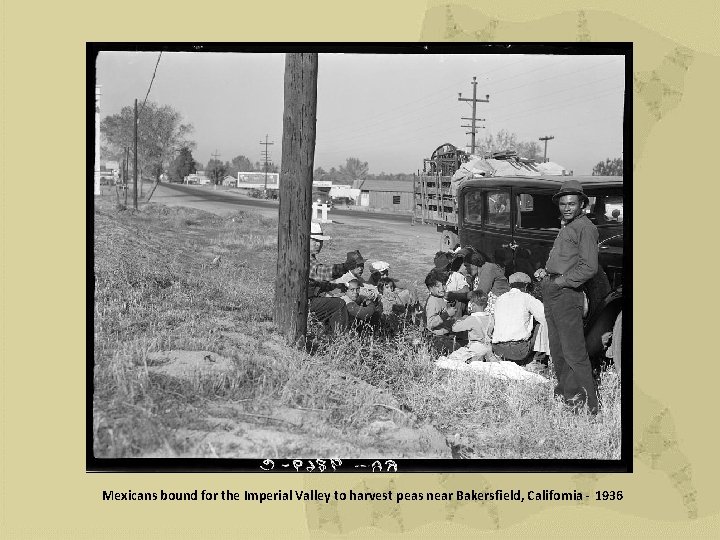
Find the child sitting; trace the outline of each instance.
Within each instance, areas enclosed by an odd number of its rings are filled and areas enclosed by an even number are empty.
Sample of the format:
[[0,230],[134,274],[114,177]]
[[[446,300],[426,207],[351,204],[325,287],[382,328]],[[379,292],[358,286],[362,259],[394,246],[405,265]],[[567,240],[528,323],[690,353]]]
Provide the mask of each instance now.
[[447,357],[444,361],[464,363],[477,360],[484,361],[497,361],[498,359],[492,352],[491,337],[494,325],[493,316],[485,311],[487,304],[487,294],[475,290],[469,294],[468,307],[469,315],[455,322],[452,326],[452,332],[468,331],[468,346],[459,348]]

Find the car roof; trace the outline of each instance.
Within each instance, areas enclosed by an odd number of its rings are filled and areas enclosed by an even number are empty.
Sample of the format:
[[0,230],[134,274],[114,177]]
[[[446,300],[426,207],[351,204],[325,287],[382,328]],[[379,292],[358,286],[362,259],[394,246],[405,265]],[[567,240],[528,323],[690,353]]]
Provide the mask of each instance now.
[[462,188],[470,186],[479,187],[498,187],[507,186],[523,188],[546,188],[559,190],[562,184],[570,180],[578,180],[584,188],[597,187],[623,187],[623,176],[552,176],[530,177],[514,177],[493,177],[469,179],[462,181],[461,186]]

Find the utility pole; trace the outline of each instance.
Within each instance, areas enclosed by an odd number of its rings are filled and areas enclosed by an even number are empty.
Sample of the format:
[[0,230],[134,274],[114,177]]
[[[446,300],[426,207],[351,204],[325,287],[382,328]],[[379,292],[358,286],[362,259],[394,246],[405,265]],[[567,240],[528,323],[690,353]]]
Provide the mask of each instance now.
[[477,99],[477,84],[476,77],[473,77],[472,83],[473,87],[473,98],[463,98],[461,93],[458,94],[458,101],[472,102],[472,118],[462,118],[473,121],[471,126],[461,126],[464,127],[471,127],[471,150],[471,154],[475,154],[476,138],[476,124],[477,120],[484,121],[484,119],[478,119],[476,115],[476,106],[478,102],[489,103],[489,95],[486,95],[485,99]]
[[138,182],[137,157],[137,136],[138,120],[137,101],[136,97],[134,104],[134,159],[133,163],[134,169],[134,195],[133,199],[134,203],[134,209],[137,210],[138,208],[137,196]]
[[[211,156],[215,161],[219,161],[218,160],[217,158],[221,155],[217,153],[217,149],[216,149],[214,154],[211,154]],[[217,178],[213,178],[213,183],[216,190],[217,182]],[[213,177],[215,175],[214,171],[213,173]]]
[[309,259],[312,179],[316,138],[318,53],[287,53],[285,62],[284,85],[284,103],[280,190],[278,220],[278,250],[274,305],[274,322],[279,332],[291,343],[297,343],[304,338],[307,330],[308,302],[307,292],[310,263]]
[[100,107],[101,85],[96,85],[95,92],[95,149],[94,172],[94,195],[100,195],[101,193],[99,172],[100,170]]
[[267,183],[268,163],[268,159],[269,155],[268,152],[267,147],[274,144],[274,142],[268,142],[268,135],[266,134],[265,142],[260,141],[260,144],[265,146],[264,150],[261,153],[261,155],[264,159],[264,170],[265,174],[264,183],[264,196],[267,197]]
[[544,155],[543,162],[547,162],[547,144],[548,140],[553,140],[555,136],[547,136],[543,137],[538,138],[540,141],[544,141]]

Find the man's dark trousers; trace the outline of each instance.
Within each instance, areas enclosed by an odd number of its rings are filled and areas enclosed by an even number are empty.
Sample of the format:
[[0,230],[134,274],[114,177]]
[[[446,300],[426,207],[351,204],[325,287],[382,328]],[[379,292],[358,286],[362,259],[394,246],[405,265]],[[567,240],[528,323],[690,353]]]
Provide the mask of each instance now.
[[345,302],[342,298],[332,297],[311,297],[309,303],[309,311],[313,313],[317,319],[329,327],[330,332],[335,332],[346,329],[348,325],[348,313]]
[[584,303],[582,290],[558,287],[550,277],[543,282],[543,300],[550,344],[550,350],[558,383],[555,392],[567,401],[572,400],[577,394],[581,395],[583,403],[586,399],[590,412],[596,412],[598,407],[597,393],[591,365],[585,343],[582,318]]

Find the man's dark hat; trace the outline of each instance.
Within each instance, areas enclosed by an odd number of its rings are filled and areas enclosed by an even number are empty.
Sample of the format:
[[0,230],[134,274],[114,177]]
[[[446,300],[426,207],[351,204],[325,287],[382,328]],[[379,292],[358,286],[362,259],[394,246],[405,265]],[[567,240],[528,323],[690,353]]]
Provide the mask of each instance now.
[[584,193],[582,186],[578,180],[569,180],[563,183],[559,191],[554,195],[552,197],[553,202],[557,203],[558,199],[563,196],[568,195],[578,195],[582,201],[584,199],[587,204],[589,201],[588,197]]
[[354,250],[356,251],[348,252],[347,255],[346,266],[354,265],[353,268],[363,265],[366,261],[362,256],[358,250]]
[[453,259],[452,255],[444,252],[437,255],[434,259],[434,264],[437,269],[441,270],[445,270],[449,266]]

